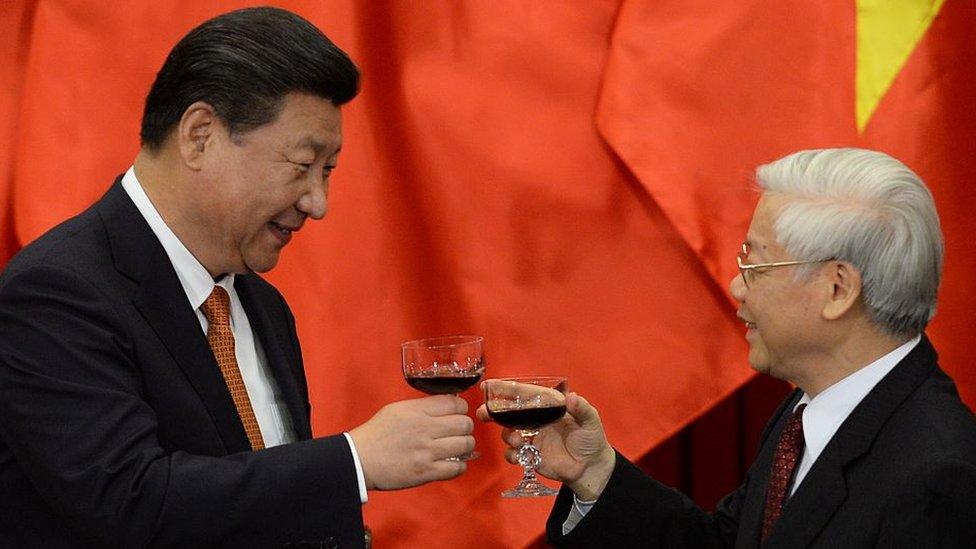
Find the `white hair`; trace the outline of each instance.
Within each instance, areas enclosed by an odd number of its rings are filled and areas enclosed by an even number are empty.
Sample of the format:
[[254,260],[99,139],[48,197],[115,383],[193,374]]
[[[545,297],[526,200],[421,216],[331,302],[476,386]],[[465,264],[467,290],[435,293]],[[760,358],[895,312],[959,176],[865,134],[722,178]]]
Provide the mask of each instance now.
[[[834,259],[852,263],[861,274],[863,299],[870,318],[886,332],[901,336],[919,334],[935,314],[937,292],[940,281],[944,250],[943,239],[932,195],[919,177],[899,161],[883,153],[862,149],[847,148],[800,151],[756,169],[757,182],[764,192],[785,197],[786,205],[781,208],[774,225],[777,242],[798,260]],[[815,267],[800,269],[799,276],[808,276]]]

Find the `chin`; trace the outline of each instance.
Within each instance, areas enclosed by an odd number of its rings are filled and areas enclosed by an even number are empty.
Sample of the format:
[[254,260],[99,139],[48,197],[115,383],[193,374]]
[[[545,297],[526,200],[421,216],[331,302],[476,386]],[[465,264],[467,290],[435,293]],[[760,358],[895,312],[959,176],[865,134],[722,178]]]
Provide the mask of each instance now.
[[751,368],[758,373],[765,374],[769,374],[771,369],[767,357],[763,356],[754,356],[752,351],[750,353],[748,359]]
[[251,260],[245,260],[244,265],[247,273],[264,273],[269,271],[277,265],[278,261],[278,257],[276,256],[272,258],[255,258]]
[[764,364],[750,363],[751,368],[758,373],[763,374],[770,375],[770,369],[768,365]]

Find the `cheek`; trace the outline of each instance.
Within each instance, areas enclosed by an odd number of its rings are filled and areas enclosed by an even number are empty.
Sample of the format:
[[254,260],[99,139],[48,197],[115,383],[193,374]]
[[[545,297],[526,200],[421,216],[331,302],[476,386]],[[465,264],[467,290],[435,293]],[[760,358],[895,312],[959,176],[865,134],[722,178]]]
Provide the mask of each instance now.
[[302,176],[289,169],[284,169],[269,173],[251,186],[252,196],[251,201],[259,204],[265,212],[278,213],[289,206],[293,205],[298,199],[304,186]]

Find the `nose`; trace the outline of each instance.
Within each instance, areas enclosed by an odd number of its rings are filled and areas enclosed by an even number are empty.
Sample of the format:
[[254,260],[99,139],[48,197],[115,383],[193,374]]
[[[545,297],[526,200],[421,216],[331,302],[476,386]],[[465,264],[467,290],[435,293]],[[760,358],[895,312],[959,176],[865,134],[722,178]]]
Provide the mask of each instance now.
[[321,219],[325,216],[327,209],[328,179],[318,176],[312,181],[309,188],[299,199],[296,205],[297,209],[305,214],[309,217],[315,220]]
[[735,300],[744,303],[747,289],[741,273],[739,273],[730,281],[730,285],[729,287],[730,293]]

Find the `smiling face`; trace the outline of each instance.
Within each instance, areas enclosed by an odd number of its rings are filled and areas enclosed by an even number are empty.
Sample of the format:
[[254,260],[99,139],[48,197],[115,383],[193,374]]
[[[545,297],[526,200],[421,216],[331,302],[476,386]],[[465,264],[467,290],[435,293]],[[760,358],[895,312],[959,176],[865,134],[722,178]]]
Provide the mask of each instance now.
[[[740,303],[738,315],[747,325],[746,337],[749,344],[749,362],[756,371],[799,384],[810,371],[804,367],[820,351],[823,342],[821,316],[823,301],[818,293],[819,286],[812,281],[795,279],[795,266],[787,266],[756,272],[747,288],[740,273],[730,283],[731,294]],[[786,203],[783,197],[763,195],[756,208],[746,239],[750,252],[745,262],[750,264],[767,263],[796,260],[776,242],[774,226],[777,212]]]
[[196,246],[189,247],[213,276],[226,273],[265,272],[276,266],[281,250],[308,218],[321,219],[325,215],[330,174],[336,163],[342,140],[340,110],[327,99],[305,94],[291,94],[285,97],[281,111],[275,121],[240,135],[230,136],[218,118],[213,121],[204,144],[207,153],[201,155],[198,183],[190,190],[189,221],[194,227]]

